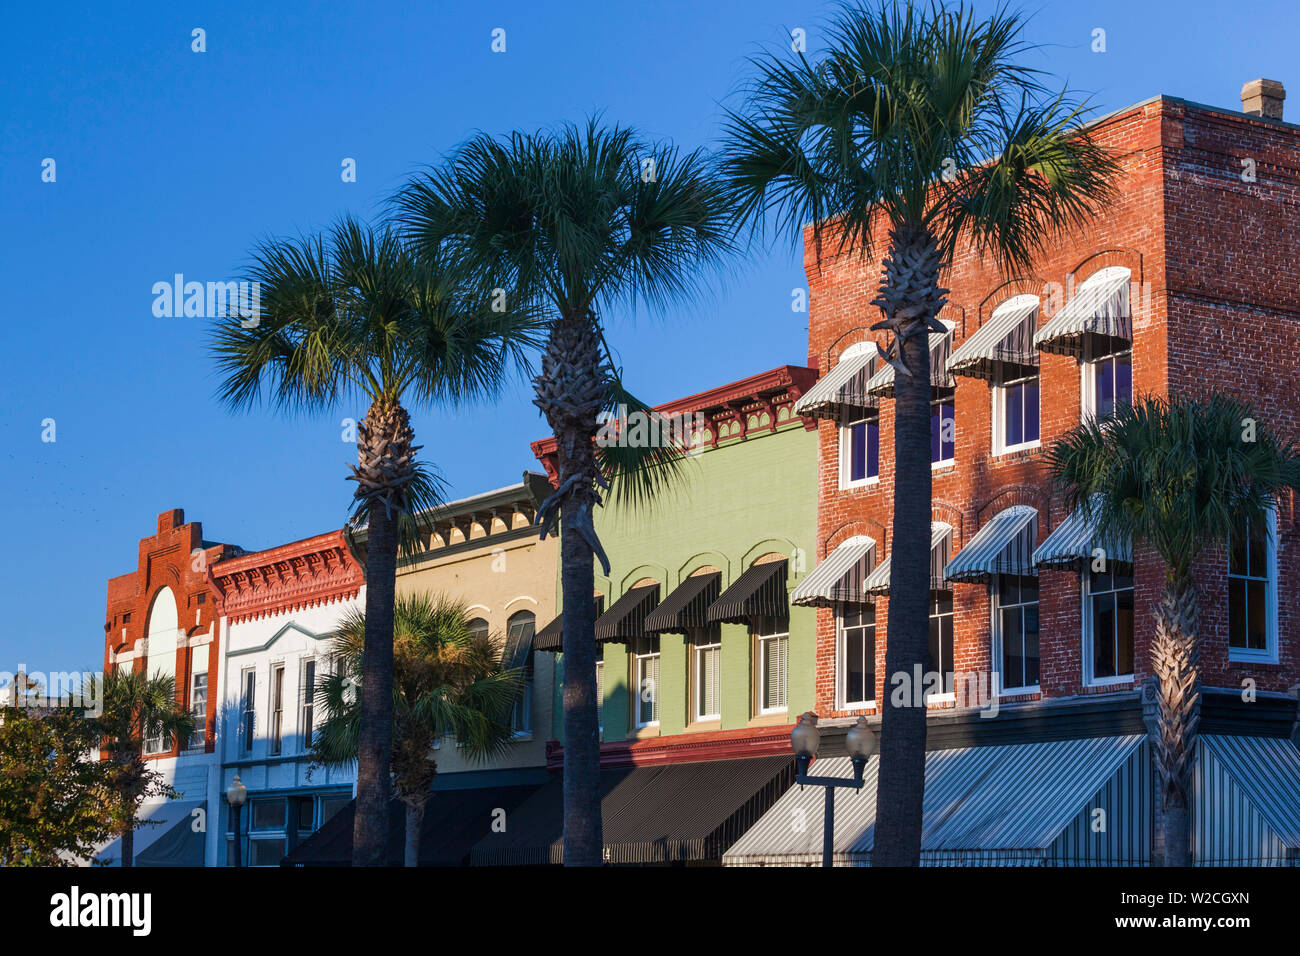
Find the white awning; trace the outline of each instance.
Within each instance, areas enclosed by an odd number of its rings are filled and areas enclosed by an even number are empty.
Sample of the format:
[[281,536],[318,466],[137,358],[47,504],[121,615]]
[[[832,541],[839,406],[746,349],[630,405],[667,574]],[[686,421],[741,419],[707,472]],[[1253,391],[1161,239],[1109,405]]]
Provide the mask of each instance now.
[[867,384],[873,374],[877,359],[875,342],[857,344],[846,349],[835,366],[798,399],[794,407],[795,413],[819,418],[835,418],[845,409],[869,409],[877,407],[878,400],[867,392]]
[[875,541],[868,536],[858,536],[841,543],[817,565],[793,591],[790,602],[795,605],[832,607],[837,603],[867,603],[872,598],[864,592],[864,583],[874,563]]
[[1055,528],[1033,553],[1032,562],[1037,568],[1082,570],[1095,557],[1094,550],[1101,549],[1105,560],[1125,564],[1132,564],[1132,542],[1116,542],[1109,546],[1098,541],[1096,522],[1085,516],[1082,508],[1077,508]]
[[[952,388],[955,384],[946,367],[948,356],[951,351],[953,332],[943,334],[930,333],[928,341],[930,353],[930,376],[932,388]],[[895,372],[894,366],[882,361],[878,370],[867,383],[866,388],[871,395],[885,397],[893,396]]]
[[947,565],[944,575],[948,580],[968,582],[986,582],[1000,574],[1021,575],[1036,575],[1032,557],[1036,545],[1038,511],[1029,505],[1013,505],[995,514],[964,547],[959,555]]
[[1004,381],[1030,373],[1039,366],[1039,353],[1034,347],[1034,335],[1039,305],[1038,296],[1028,294],[1015,296],[1000,305],[980,328],[956,349],[948,359],[947,368],[951,374],[997,381]]
[[1091,337],[1116,346],[1119,341],[1132,342],[1132,328],[1129,289],[1131,278],[1130,270],[1121,266],[1104,267],[1078,286],[1073,296],[1034,336],[1034,345],[1041,350],[1082,358],[1086,354],[1085,341]]
[[[943,571],[951,557],[952,537],[952,526],[942,522],[932,522],[930,574],[930,589],[943,591],[946,587]],[[891,554],[878,564],[864,582],[864,591],[868,594],[885,594],[889,592],[890,582]]]

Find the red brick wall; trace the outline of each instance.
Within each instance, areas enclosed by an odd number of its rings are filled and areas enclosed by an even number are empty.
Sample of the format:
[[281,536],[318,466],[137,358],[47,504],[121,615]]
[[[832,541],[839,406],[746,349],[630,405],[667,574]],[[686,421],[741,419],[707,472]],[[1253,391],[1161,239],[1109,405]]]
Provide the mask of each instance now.
[[[1031,276],[1010,281],[969,249],[958,256],[945,280],[951,291],[943,317],[955,323],[957,345],[974,332],[1002,301],[1023,291],[1043,295],[1049,282],[1069,290],[1106,265],[1126,265],[1143,289],[1150,307],[1134,316],[1134,390],[1138,395],[1229,381],[1257,402],[1267,423],[1295,435],[1300,347],[1300,217],[1294,213],[1300,188],[1300,130],[1191,108],[1177,101],[1157,99],[1098,123],[1097,138],[1113,151],[1123,170],[1117,201],[1088,227],[1054,242]],[[982,379],[956,378],[956,461],[934,473],[934,518],[954,525],[954,550],[964,545],[996,510],[1021,500],[1040,509],[1039,541],[1065,517],[1064,502],[1050,499],[1043,449],[992,456],[991,388]],[[805,267],[810,289],[810,352],[824,374],[847,346],[868,337],[879,312],[870,302],[878,282],[884,235],[867,255],[817,259],[810,232],[805,234]],[[882,400],[880,412],[880,482],[846,493],[838,489],[838,434],[835,422],[820,423],[819,558],[848,536],[866,533],[888,548],[892,509],[893,401]],[[1083,693],[1079,575],[1061,571],[1041,574],[1041,689],[1046,697]],[[1079,422],[1081,373],[1074,358],[1041,353],[1041,435],[1044,448]],[[990,669],[990,602],[985,585],[955,584],[955,657],[958,673]],[[1206,555],[1200,575],[1206,603],[1206,682],[1238,686],[1240,674],[1227,666],[1222,552]],[[1137,684],[1151,673],[1145,647],[1153,637],[1152,604],[1163,582],[1163,567],[1141,548],[1136,555]],[[1300,616],[1296,598],[1281,589],[1283,666],[1255,670],[1261,688],[1282,690],[1297,681],[1297,662],[1287,639]],[[818,614],[817,707],[821,714],[834,714],[835,635],[832,611]],[[1282,582],[1297,580],[1300,552],[1294,545],[1295,525],[1289,504],[1280,517]],[[889,601],[877,602],[877,700],[886,692],[883,660]],[[1243,151],[1258,156],[1258,184],[1246,189],[1228,162]],[[1220,345],[1206,349],[1207,334]]]

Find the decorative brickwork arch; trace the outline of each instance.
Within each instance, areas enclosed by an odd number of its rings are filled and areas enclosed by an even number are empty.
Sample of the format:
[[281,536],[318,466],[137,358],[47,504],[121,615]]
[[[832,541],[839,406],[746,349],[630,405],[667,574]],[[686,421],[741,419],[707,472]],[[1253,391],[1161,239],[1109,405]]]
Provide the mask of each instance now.
[[992,517],[1005,509],[1014,505],[1026,505],[1034,508],[1038,514],[1038,540],[1042,542],[1056,522],[1049,520],[1050,504],[1050,497],[1044,489],[1025,485],[1015,485],[1002,488],[981,505],[977,506],[974,531],[978,531]]

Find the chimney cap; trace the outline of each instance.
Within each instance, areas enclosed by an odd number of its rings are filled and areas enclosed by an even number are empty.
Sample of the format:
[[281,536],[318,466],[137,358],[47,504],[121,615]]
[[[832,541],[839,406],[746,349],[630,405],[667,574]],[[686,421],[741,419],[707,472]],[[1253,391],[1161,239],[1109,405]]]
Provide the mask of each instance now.
[[1242,109],[1246,114],[1260,117],[1281,120],[1283,113],[1283,104],[1286,95],[1283,84],[1279,81],[1262,78],[1249,81],[1242,86],[1241,93]]

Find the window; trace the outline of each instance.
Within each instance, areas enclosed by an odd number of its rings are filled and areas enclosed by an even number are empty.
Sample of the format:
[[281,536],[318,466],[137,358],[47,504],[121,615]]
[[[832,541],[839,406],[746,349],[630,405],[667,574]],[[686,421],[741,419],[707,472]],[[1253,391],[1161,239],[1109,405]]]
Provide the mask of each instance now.
[[758,710],[760,714],[784,712],[788,706],[788,616],[755,618],[752,625],[755,640],[758,683]]
[[279,664],[272,667],[271,678],[271,706],[270,743],[269,751],[273,756],[282,753],[283,728],[283,700],[284,664]]
[[1229,543],[1228,582],[1229,652],[1232,659],[1270,660],[1275,657],[1277,571],[1276,566],[1276,512],[1270,511],[1265,521],[1253,523],[1244,534],[1233,535]]
[[998,385],[993,388],[994,416],[993,449],[995,455],[1039,445],[1040,439],[1040,387],[1039,376],[1035,375]]
[[316,680],[314,659],[309,658],[302,661],[300,667],[300,702],[299,725],[302,742],[302,748],[304,752],[310,749],[314,734],[314,697]]
[[255,724],[255,696],[256,682],[254,670],[249,669],[242,672],[242,681],[243,691],[241,705],[241,723],[240,734],[243,753],[252,753]]
[[862,706],[875,701],[875,608],[873,604],[845,605],[838,606],[837,613],[839,644],[840,701],[844,707]]
[[843,422],[840,428],[840,488],[855,487],[879,479],[879,429],[877,416],[872,416]]
[[352,798],[349,794],[322,797],[321,802],[320,826],[325,823],[350,803]]
[[721,656],[720,627],[716,624],[706,628],[696,628],[692,635],[692,705],[691,718],[695,722],[720,720],[720,672]]
[[290,797],[290,799],[296,821],[296,827],[299,833],[309,833],[313,831],[315,800],[311,795]]
[[122,617],[122,624],[128,624],[131,622],[132,616],[131,612],[125,612]]
[[999,681],[1002,688],[1022,690],[1037,688],[1039,681],[1039,601],[1038,579],[1032,576],[1000,575],[997,582],[994,633],[995,647],[994,654],[999,666]]
[[[941,675],[942,687],[941,696],[954,694],[955,680],[953,659],[954,655],[954,617],[953,594],[951,590],[931,591],[929,621],[929,673]],[[932,680],[927,675],[927,684]],[[932,696],[927,693],[927,700]]]
[[533,666],[532,643],[535,626],[535,617],[531,612],[521,611],[511,616],[507,624],[507,635],[506,650],[513,660],[503,662],[507,666],[523,668],[523,687],[512,713],[511,724],[514,735],[522,737],[532,736],[531,724],[533,685]]
[[637,696],[635,702],[635,722],[637,728],[657,726],[660,718],[659,704],[660,644],[658,636],[639,638],[634,656],[634,682],[637,689]]
[[[172,739],[170,733],[166,732],[160,722],[154,721],[146,729],[144,741],[144,753],[150,755],[169,752],[172,748]],[[170,698],[175,699],[175,680],[173,676]]]
[[483,637],[487,635],[490,629],[488,621],[480,617],[472,620],[468,623],[467,628],[471,635],[478,637]]
[[955,457],[955,399],[953,390],[945,390],[945,395],[931,403],[931,465],[941,465],[951,463]]
[[249,800],[249,830],[278,829],[282,830],[285,825],[285,800],[281,797],[263,799]]
[[194,727],[188,743],[189,749],[203,749],[206,744],[206,727],[207,689],[208,675],[204,673],[193,674],[190,699],[190,711],[193,717]]
[[1127,351],[1084,363],[1083,368],[1084,383],[1083,408],[1085,414],[1100,419],[1112,416],[1118,407],[1131,404],[1133,395],[1132,374],[1132,351]]
[[1133,579],[1131,574],[1122,574],[1114,570],[1103,573],[1091,573],[1085,577],[1084,625],[1085,629],[1085,658],[1089,683],[1110,683],[1132,679],[1134,667],[1134,626]]

